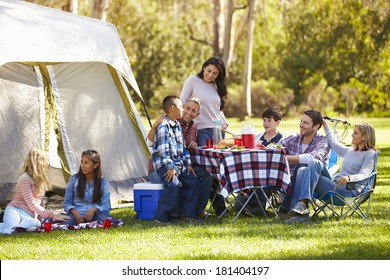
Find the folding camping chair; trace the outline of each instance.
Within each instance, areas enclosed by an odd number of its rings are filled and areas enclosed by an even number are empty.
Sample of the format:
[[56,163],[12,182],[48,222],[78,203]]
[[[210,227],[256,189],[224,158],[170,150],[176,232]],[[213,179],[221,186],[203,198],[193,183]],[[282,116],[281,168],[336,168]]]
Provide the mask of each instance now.
[[[340,218],[344,218],[349,215],[351,216],[356,213],[361,217],[368,220],[371,200],[371,198],[375,188],[377,176],[377,172],[376,168],[378,157],[378,152],[375,156],[375,161],[374,168],[370,175],[365,179],[361,181],[353,183],[364,185],[362,192],[356,197],[344,197],[333,191],[329,191],[320,196],[314,192],[313,199],[313,204],[314,212],[312,216],[318,216],[322,211],[328,219],[328,211],[333,216]],[[364,202],[367,202],[367,204],[364,208]],[[346,211],[343,210],[346,208]]]

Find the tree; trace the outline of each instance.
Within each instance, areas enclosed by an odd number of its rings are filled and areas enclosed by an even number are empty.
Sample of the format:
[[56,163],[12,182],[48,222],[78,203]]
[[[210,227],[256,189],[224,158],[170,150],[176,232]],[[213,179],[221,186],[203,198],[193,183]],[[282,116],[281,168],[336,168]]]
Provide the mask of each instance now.
[[256,4],[256,0],[250,0],[249,3],[248,23],[247,34],[247,46],[245,54],[244,78],[244,91],[246,98],[246,113],[248,117],[252,117],[252,112],[251,105],[252,107],[251,98],[251,88],[252,66],[252,55],[253,43],[254,23],[254,19],[253,15]]
[[110,0],[93,0],[93,3],[91,13],[91,17],[100,19],[105,21],[107,20],[110,3]]
[[[358,94],[369,95],[375,95],[369,100],[374,100],[383,110],[388,104],[389,93],[383,85],[383,77],[372,73],[383,73],[378,66],[382,59],[383,52],[388,52],[390,25],[390,9],[385,5],[384,1],[358,1],[354,0],[336,1],[327,0],[323,1],[305,0],[307,1],[293,1],[286,15],[284,24],[288,39],[287,44],[279,46],[282,51],[283,59],[279,79],[284,80],[287,87],[294,89],[296,105],[306,101],[302,93],[302,86],[306,80],[318,73],[324,76],[328,86],[340,91],[342,86],[348,84],[355,79],[366,85],[365,91],[358,91]],[[367,103],[363,104],[363,99],[354,99],[354,108],[366,108],[362,110],[371,110]],[[383,2],[377,6],[372,3]],[[342,103],[348,100],[341,100]]]
[[78,14],[78,0],[66,0],[65,4],[63,5],[62,5],[61,9],[65,11],[72,12],[70,13]]
[[[200,38],[195,35],[194,27],[188,26],[191,34],[190,39],[208,46],[212,46],[213,50],[213,55],[221,57],[225,63],[227,69],[229,69],[234,53],[234,46],[244,33],[247,21],[248,21],[248,15],[249,11],[238,19],[235,16],[236,12],[247,8],[247,4],[243,5],[236,4],[234,0],[213,0],[213,30],[212,43],[209,42],[207,38]],[[242,23],[238,25],[237,33],[235,32],[237,23]]]
[[[200,71],[201,63],[212,55],[222,56],[228,69],[229,94],[225,114],[229,116],[259,115],[267,106],[277,106],[282,108],[285,115],[291,115],[305,107],[326,105],[326,110],[347,114],[359,114],[366,112],[380,115],[388,114],[390,103],[390,7],[387,0],[345,0],[341,1],[321,0],[265,0],[257,1],[257,9],[253,9],[253,37],[249,36],[251,28],[249,18],[251,0],[166,0],[162,1],[148,0],[117,0],[113,1],[95,0],[26,0],[39,4],[70,11],[76,2],[79,15],[91,16],[93,3],[95,17],[105,18],[117,28],[127,53],[138,84],[150,110],[157,114],[161,98],[168,94],[179,94],[185,78]],[[109,13],[103,14],[108,5]]]

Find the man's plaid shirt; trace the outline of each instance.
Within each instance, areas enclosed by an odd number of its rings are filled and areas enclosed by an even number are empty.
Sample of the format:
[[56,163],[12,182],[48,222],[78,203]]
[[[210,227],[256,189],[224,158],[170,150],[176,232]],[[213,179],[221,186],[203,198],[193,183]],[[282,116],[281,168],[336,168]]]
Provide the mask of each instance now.
[[[327,142],[326,137],[318,134],[314,137],[308,146],[305,151],[301,151],[302,139],[302,134],[295,134],[297,135],[292,135],[285,138],[279,142],[286,148],[288,156],[289,155],[310,154],[315,158],[323,162],[326,166],[328,165],[330,148]],[[290,170],[290,174],[293,176],[296,165],[289,164]]]

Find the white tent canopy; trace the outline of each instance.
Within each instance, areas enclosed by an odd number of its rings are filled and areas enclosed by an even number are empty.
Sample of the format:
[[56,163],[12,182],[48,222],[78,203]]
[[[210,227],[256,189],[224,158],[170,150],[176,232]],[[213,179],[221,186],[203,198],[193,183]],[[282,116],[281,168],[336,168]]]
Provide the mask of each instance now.
[[77,173],[82,150],[95,149],[101,153],[103,174],[111,183],[113,202],[120,199],[132,200],[132,184],[145,180],[147,173],[147,162],[149,153],[145,143],[145,131],[138,113],[126,86],[126,80],[140,96],[140,92],[129,64],[128,59],[115,27],[109,23],[29,3],[7,0],[0,0],[0,171],[0,201],[6,200],[12,197],[11,191],[20,173],[25,155],[31,147],[49,148],[52,160],[59,156],[62,161],[63,168],[71,174]]

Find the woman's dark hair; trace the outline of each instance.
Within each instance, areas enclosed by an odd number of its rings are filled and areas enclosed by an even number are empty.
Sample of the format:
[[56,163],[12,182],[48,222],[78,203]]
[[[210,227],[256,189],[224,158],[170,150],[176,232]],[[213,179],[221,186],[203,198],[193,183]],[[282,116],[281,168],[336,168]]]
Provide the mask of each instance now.
[[199,78],[203,79],[204,75],[203,74],[204,70],[208,65],[212,65],[218,68],[219,69],[219,73],[216,79],[215,80],[216,85],[218,94],[220,98],[221,104],[220,108],[221,112],[224,108],[225,102],[225,100],[227,97],[226,74],[226,70],[225,65],[222,59],[218,57],[212,57],[208,59],[203,63],[201,70],[197,75]]
[[[93,180],[94,184],[93,197],[93,202],[96,203],[100,202],[102,197],[101,182],[102,173],[101,170],[101,163],[100,156],[98,152],[94,150],[87,150],[82,153],[81,157],[86,156],[95,164],[98,163],[98,165],[94,170]],[[78,178],[77,193],[77,197],[78,197],[83,200],[84,199],[86,182],[86,176],[82,173],[81,169],[81,165],[77,174]]]

